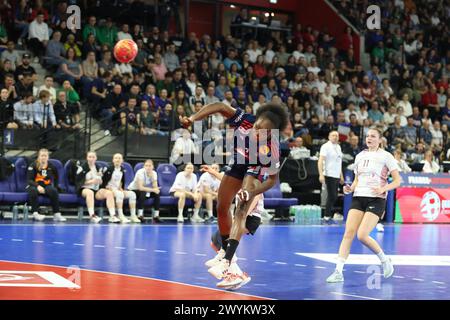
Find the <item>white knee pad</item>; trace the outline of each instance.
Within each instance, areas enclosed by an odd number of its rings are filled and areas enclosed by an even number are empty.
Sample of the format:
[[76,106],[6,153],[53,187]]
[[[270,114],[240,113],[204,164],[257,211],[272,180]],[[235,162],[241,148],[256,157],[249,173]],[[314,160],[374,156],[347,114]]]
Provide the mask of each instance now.
[[114,195],[116,200],[116,202],[121,203],[123,202],[124,198],[124,196],[123,192],[119,191],[114,191]]
[[129,201],[129,203],[134,204],[132,203],[136,203],[136,196],[135,192],[131,191],[126,191],[127,197]]

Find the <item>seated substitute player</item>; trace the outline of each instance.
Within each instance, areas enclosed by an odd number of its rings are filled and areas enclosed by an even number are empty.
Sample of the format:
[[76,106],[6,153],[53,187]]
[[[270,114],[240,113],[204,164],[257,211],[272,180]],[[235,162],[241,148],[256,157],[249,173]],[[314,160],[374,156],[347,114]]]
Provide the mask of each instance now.
[[223,173],[220,173],[220,168],[218,164],[212,164],[211,167],[207,167],[209,171],[203,170],[201,171],[205,172],[200,176],[197,186],[198,192],[202,195],[202,199],[204,199],[206,204],[206,208],[208,216],[207,220],[211,222],[215,221],[213,214],[213,201],[217,199],[219,186],[223,175]]
[[[113,156],[112,163],[103,174],[103,183],[102,187],[107,189],[113,192],[116,202],[117,213],[121,223],[129,223],[131,218],[131,222],[136,223],[141,223],[141,220],[137,218],[136,213],[136,194],[132,191],[125,189],[125,170],[122,165],[123,163],[123,156],[119,153],[117,153]],[[130,212],[130,219],[126,218],[123,212],[123,203],[124,199],[128,199],[129,206]]]
[[133,180],[129,185],[128,189],[134,191],[137,195],[137,200],[138,218],[141,222],[145,222],[144,216],[145,202],[147,199],[154,198],[153,206],[154,210],[153,221],[155,223],[160,223],[161,221],[159,217],[160,197],[160,188],[158,185],[158,177],[157,173],[154,169],[154,165],[153,160],[149,159],[144,162],[144,167],[137,171]]
[[[189,117],[180,117],[180,123],[187,127],[195,122],[215,113],[220,113],[227,119],[227,123],[235,130],[234,139],[234,155],[230,170],[226,172],[219,187],[217,208],[219,229],[221,234],[223,251],[218,253],[225,252],[220,264],[209,270],[216,278],[221,279],[227,274],[231,261],[238,246],[240,237],[244,231],[241,224],[245,224],[245,215],[255,196],[263,193],[273,187],[278,179],[278,170],[280,166],[279,157],[279,143],[275,131],[282,132],[288,124],[288,119],[286,111],[279,104],[269,103],[260,107],[255,115],[245,113],[241,108],[236,109],[224,103],[216,102],[207,105],[197,112]],[[232,230],[232,217],[230,213],[231,204],[237,193],[242,202],[235,215],[236,221]],[[263,166],[269,177],[260,184],[257,178],[260,174]],[[242,183],[246,176],[246,184]]]

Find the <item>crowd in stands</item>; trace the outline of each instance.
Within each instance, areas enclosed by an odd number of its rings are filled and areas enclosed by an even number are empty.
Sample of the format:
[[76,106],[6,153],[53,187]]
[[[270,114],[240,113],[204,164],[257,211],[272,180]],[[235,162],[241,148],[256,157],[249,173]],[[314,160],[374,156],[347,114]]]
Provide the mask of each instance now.
[[[306,148],[316,153],[331,130],[338,130],[344,151],[351,159],[363,146],[369,127],[376,126],[383,130],[389,151],[400,150],[406,162],[423,161],[430,157],[439,163],[449,159],[450,91],[448,83],[450,72],[450,56],[448,31],[449,6],[441,1],[402,0],[378,1],[383,12],[382,30],[366,34],[371,60],[371,68],[365,69],[355,57],[350,28],[346,28],[341,35],[334,37],[327,31],[297,24],[290,40],[282,36],[244,40],[228,35],[214,39],[209,35],[191,32],[183,39],[155,26],[149,27],[138,24],[115,23],[113,19],[95,15],[87,16],[80,30],[69,30],[61,14],[67,2],[62,1],[51,11],[44,2],[22,0],[16,15],[16,26],[19,30],[19,40],[14,42],[5,34],[6,46],[1,55],[1,108],[8,111],[3,122],[9,127],[29,128],[34,127],[79,128],[80,101],[86,101],[92,114],[101,121],[106,135],[130,132],[165,135],[180,128],[179,116],[191,115],[208,103],[220,101],[254,114],[263,103],[270,101],[278,103],[289,112],[291,124],[282,135],[282,141],[291,147]],[[133,39],[139,47],[138,55],[132,63],[117,63],[112,54],[113,45],[120,39]],[[32,52],[35,62],[40,62],[55,77],[47,77],[45,87],[34,89],[35,71],[30,65],[31,58],[27,53],[21,57],[15,54],[15,46],[24,44]],[[359,29],[365,10],[361,9],[366,1],[333,1],[336,7]],[[211,128],[218,132],[212,139],[225,136],[224,119],[218,114],[202,121],[204,130]],[[186,144],[177,141],[172,156],[183,152]],[[196,139],[179,133],[179,139]],[[196,146],[186,141],[190,153]]]

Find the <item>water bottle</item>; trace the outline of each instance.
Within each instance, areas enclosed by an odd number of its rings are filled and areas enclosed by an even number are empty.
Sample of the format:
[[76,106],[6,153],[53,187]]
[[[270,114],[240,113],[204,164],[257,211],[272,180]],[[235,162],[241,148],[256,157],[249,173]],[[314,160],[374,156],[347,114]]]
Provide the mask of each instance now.
[[316,225],[318,224],[318,217],[317,213],[318,213],[317,209],[317,205],[314,205],[313,208],[313,224]]
[[305,225],[310,225],[311,223],[311,207],[310,205],[306,205],[305,208]]
[[304,207],[303,205],[299,205],[298,208],[297,213],[298,217],[297,220],[297,224],[303,224],[304,222]]

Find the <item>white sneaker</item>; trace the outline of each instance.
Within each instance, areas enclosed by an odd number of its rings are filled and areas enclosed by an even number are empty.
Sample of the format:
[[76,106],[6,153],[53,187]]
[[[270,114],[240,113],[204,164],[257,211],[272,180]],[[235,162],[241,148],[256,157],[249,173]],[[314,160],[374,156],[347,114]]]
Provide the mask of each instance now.
[[379,232],[384,232],[384,228],[383,224],[379,223],[376,225],[376,230]]
[[338,221],[343,221],[343,217],[344,218],[342,214],[338,213],[335,213],[333,217],[333,220]]
[[218,283],[217,282],[217,287],[225,289],[231,289],[239,285],[243,282],[243,278],[239,274],[232,272],[227,272],[223,278],[223,280]]
[[383,273],[384,274],[384,278],[388,278],[392,276],[394,272],[394,267],[390,258],[389,259],[388,257],[386,261],[382,263]]
[[110,131],[109,130],[105,130],[104,132],[104,136],[108,136],[111,135]]
[[55,213],[54,216],[53,220],[56,222],[65,222],[67,219],[60,214],[62,213],[57,212],[59,213]]
[[121,221],[117,216],[112,216],[107,220],[111,223],[117,223]]
[[263,210],[261,213],[261,219],[265,221],[269,221],[273,219],[273,215],[269,214],[266,210]]
[[99,217],[95,215],[91,217],[90,220],[91,222],[96,224],[100,222],[102,219]]
[[341,273],[337,270],[335,270],[326,280],[326,282],[331,283],[343,282],[344,280],[343,274]]
[[43,221],[45,219],[45,215],[42,215],[37,212],[34,212],[33,215],[33,219],[37,221]]
[[130,218],[131,222],[134,223],[141,223],[141,221],[136,215],[132,215]]
[[214,266],[218,263],[224,258],[225,254],[225,250],[221,249],[220,249],[215,257],[205,262],[205,267],[206,265],[209,269],[210,268]]
[[127,217],[123,216],[119,217],[121,223],[125,224],[130,223],[130,221]]
[[[211,275],[220,280],[226,275],[230,266],[230,264],[226,259],[222,259],[221,261],[212,267],[208,269],[208,271]],[[236,282],[235,286],[237,284]]]
[[331,218],[327,216],[326,216],[322,219],[326,222],[330,221]]
[[179,223],[184,223],[184,217],[182,216],[178,216],[177,221]]
[[204,223],[205,220],[198,216],[194,216],[191,218],[191,222],[194,223]]
[[233,286],[229,288],[226,289],[232,291],[240,289],[243,286],[251,281],[251,277],[245,272],[238,276],[240,276],[242,280],[238,285]]

